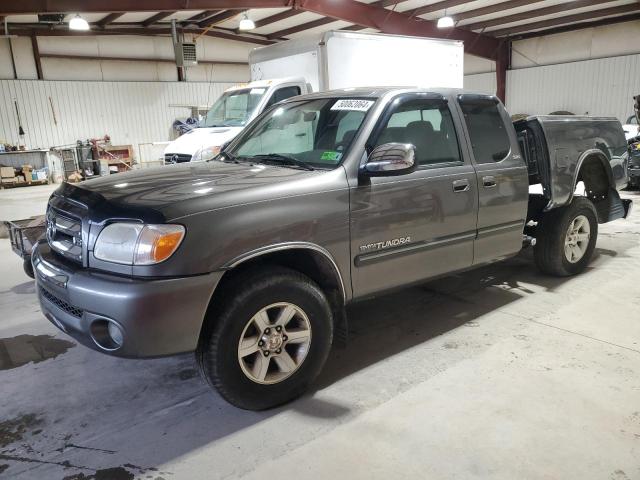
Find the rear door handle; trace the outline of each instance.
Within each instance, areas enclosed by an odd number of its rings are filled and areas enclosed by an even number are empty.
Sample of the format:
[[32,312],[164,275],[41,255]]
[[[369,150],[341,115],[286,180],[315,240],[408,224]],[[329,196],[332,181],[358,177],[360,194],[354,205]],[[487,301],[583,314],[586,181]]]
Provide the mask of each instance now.
[[456,180],[452,182],[453,187],[453,191],[457,193],[462,192],[468,191],[470,187],[469,180],[467,179],[459,179],[461,180]]
[[496,180],[494,176],[483,176],[482,181],[483,179],[483,186],[486,188],[491,188],[496,186],[497,184]]

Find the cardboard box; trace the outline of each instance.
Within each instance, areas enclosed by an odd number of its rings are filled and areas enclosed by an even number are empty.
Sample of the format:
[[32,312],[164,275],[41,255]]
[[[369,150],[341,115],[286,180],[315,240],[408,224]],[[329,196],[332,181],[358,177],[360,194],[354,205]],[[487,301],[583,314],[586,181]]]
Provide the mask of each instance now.
[[13,178],[15,175],[15,171],[13,167],[0,167],[0,176],[3,178]]
[[32,181],[32,168],[34,168],[30,165],[23,165],[21,169],[22,171],[22,175],[23,175],[26,182],[29,183]]

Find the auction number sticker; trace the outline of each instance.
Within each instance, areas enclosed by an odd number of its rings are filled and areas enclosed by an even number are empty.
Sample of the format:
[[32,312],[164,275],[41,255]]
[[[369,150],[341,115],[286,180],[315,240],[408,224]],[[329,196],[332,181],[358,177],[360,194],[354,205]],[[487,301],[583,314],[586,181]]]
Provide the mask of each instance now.
[[374,101],[370,100],[356,99],[343,99],[336,101],[330,110],[342,110],[359,111],[366,112],[373,105]]

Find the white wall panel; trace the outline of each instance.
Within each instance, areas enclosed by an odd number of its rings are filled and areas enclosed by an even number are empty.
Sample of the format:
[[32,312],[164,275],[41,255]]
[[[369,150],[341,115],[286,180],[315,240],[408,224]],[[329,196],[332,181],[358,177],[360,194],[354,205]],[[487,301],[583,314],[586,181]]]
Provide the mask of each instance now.
[[497,86],[497,78],[495,72],[491,72],[485,73],[467,75],[464,76],[464,89],[480,93],[484,93],[494,95],[496,94]]
[[[101,137],[108,133],[114,144],[133,144],[137,152],[137,145],[141,143],[166,141],[173,137],[171,126],[175,118],[183,118],[189,113],[188,109],[168,106],[177,104],[198,105],[211,105],[231,83],[162,82],[103,82],[0,80],[0,142],[18,144],[18,125],[13,101],[17,100],[24,130],[26,134],[24,138],[27,148],[48,148],[52,146],[70,144],[79,139]],[[56,126],[49,101],[50,96],[57,120]]]
[[[120,36],[53,37],[38,37],[39,52],[45,56],[42,60],[44,79],[50,80],[141,81],[177,81],[176,67],[173,63],[147,61],[139,62],[135,59],[154,59],[173,60],[174,56],[172,43],[170,37]],[[197,40],[198,57],[200,61],[216,61],[247,62],[249,51],[256,46],[248,43],[204,37]],[[204,82],[244,82],[249,80],[249,71],[247,65],[219,65],[201,64],[187,69],[187,81]],[[30,38],[25,37],[11,39],[14,50],[14,58],[19,79],[36,79],[37,75]],[[8,40],[0,39],[0,79],[14,79]],[[105,57],[105,59],[80,59],[46,58],[46,54],[94,57]],[[108,57],[118,57],[131,58],[131,61],[109,61]]]
[[640,53],[640,21],[631,21],[612,25],[589,28],[513,42],[512,69],[549,64],[592,59]]
[[633,113],[632,104],[632,96],[640,93],[640,54],[630,55],[513,70],[507,72],[507,107],[511,113],[545,114],[560,110],[566,110],[578,114],[613,116],[623,121]]
[[496,70],[496,62],[491,60],[476,56],[464,53],[464,71],[465,75],[483,73],[491,72]]

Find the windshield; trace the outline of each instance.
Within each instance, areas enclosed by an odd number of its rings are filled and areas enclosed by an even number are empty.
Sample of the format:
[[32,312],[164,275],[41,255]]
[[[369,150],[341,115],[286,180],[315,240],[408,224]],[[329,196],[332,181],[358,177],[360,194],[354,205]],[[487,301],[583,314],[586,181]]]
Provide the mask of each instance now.
[[199,127],[243,126],[247,123],[253,112],[268,89],[266,88],[254,88],[230,91],[225,93],[216,101],[200,124]]
[[635,115],[633,115],[628,118],[626,123],[628,124],[632,124],[633,125],[638,124],[638,121]]
[[334,167],[339,163],[362,124],[369,108],[375,103],[373,99],[322,98],[313,100],[292,102],[279,106],[264,114],[228,153],[235,158],[251,160],[259,162],[269,160],[282,162],[284,156],[289,158],[288,164],[296,163],[310,167]]

